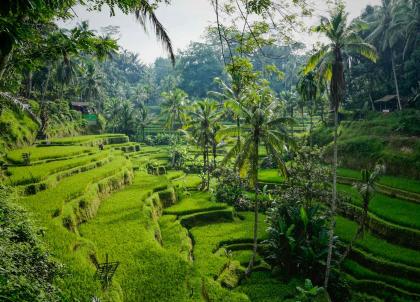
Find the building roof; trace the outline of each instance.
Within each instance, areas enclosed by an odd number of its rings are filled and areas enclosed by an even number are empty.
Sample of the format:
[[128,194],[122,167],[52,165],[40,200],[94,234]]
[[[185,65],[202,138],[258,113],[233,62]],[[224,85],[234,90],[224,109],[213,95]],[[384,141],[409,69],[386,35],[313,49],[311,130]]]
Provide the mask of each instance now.
[[374,103],[384,103],[395,100],[397,97],[397,95],[388,95],[386,96],[385,96],[380,99],[374,101]]
[[92,105],[90,103],[86,102],[71,102],[71,105],[77,107],[92,107]]

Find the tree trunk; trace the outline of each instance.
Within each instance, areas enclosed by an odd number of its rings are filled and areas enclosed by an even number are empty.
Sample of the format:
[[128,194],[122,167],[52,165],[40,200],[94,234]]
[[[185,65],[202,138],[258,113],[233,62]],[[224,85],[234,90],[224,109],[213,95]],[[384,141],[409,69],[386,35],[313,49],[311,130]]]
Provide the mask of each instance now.
[[[359,225],[355,235],[349,243],[346,249],[338,263],[339,267],[341,265],[343,261],[347,258],[348,255],[351,251],[356,240],[358,240],[364,233],[368,215],[368,210],[370,198],[369,193],[367,188],[365,195],[363,197],[363,212],[360,222],[359,220]],[[369,184],[367,181],[366,185],[369,186]]]
[[[238,146],[240,146],[240,120],[239,115],[236,119],[237,127],[237,138]],[[240,151],[240,150],[241,149],[237,150]]]
[[10,59],[12,54],[12,50],[9,50],[11,51],[1,56],[0,57],[0,80],[1,80],[6,70],[7,65]]
[[372,111],[375,111],[374,103],[372,97],[370,93],[369,92],[369,97],[371,104]]
[[40,128],[38,132],[38,137],[42,138],[46,137],[46,133],[49,116],[48,118],[48,111],[45,99],[49,83],[51,71],[51,66],[48,66],[47,76],[45,82],[44,80],[44,85],[42,93],[41,104],[41,122],[42,126]]
[[396,90],[397,98],[398,102],[399,110],[402,110],[401,102],[400,97],[398,82],[396,73],[396,69],[394,57],[394,53],[392,51],[391,56],[392,68],[393,72],[394,82]]
[[258,155],[259,140],[258,135],[254,135],[254,148],[252,164],[252,171],[254,186],[255,195],[254,214],[253,238],[253,254],[246,270],[245,275],[250,277],[254,265],[257,253],[258,243],[258,222],[259,204],[258,195],[259,191],[258,186],[258,163],[259,153]]
[[331,268],[331,263],[334,241],[335,217],[336,210],[337,188],[337,162],[338,164],[337,155],[337,145],[338,123],[338,106],[336,106],[334,112],[334,132],[333,151],[334,155],[333,156],[333,185],[331,207],[330,212],[331,218],[329,234],[328,254],[327,256],[325,276],[324,283],[324,288],[327,289],[328,285]]
[[313,114],[312,112],[308,113],[310,114],[310,121],[309,136],[309,143],[311,148],[312,148],[312,144],[313,146],[312,141],[313,141],[312,138],[313,120]]
[[217,150],[217,146],[215,141],[213,141],[212,145],[213,161],[213,169],[216,169],[216,164]]

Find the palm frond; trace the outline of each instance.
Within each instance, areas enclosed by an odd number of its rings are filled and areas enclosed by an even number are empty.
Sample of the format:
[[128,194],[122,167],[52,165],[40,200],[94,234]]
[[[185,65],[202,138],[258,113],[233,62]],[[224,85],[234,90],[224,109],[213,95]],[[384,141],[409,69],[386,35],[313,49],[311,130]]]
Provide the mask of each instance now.
[[346,45],[346,52],[355,53],[361,54],[361,55],[375,63],[378,57],[376,49],[376,48],[372,45],[368,43],[362,42],[360,43],[350,43]]
[[147,31],[146,24],[146,19],[148,19],[153,27],[156,35],[160,40],[163,44],[170,56],[173,66],[175,63],[175,57],[173,49],[172,42],[166,30],[157,17],[154,12],[154,10],[147,0],[141,0],[138,6],[134,11],[136,18],[140,23],[143,27],[145,31]]
[[329,51],[330,50],[328,45],[321,47],[317,52],[310,57],[307,64],[304,68],[304,74],[307,74],[312,71],[318,66],[325,56]]

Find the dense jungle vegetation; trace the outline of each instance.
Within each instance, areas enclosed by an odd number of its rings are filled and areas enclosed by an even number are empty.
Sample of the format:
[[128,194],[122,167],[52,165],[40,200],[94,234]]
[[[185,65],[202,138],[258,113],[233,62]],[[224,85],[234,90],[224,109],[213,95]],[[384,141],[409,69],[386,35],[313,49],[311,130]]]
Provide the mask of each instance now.
[[[227,301],[336,302],[420,301],[420,3],[416,0],[382,0],[379,5],[365,7],[358,17],[350,20],[344,1],[328,3],[329,10],[320,19],[316,15],[321,1],[291,0],[210,0],[216,22],[207,27],[200,42],[191,42],[185,49],[174,51],[170,36],[156,14],[158,7],[175,5],[168,0],[5,0],[0,7],[0,301]],[[119,29],[110,25],[96,32],[86,21],[67,29],[58,26],[58,21],[74,19],[76,5],[98,12],[109,7],[112,19],[115,11],[137,18],[140,30],[151,29],[169,56],[145,65],[140,56],[118,45]],[[298,39],[301,30],[322,37],[314,46]],[[304,18],[316,18],[316,25],[308,28]]]

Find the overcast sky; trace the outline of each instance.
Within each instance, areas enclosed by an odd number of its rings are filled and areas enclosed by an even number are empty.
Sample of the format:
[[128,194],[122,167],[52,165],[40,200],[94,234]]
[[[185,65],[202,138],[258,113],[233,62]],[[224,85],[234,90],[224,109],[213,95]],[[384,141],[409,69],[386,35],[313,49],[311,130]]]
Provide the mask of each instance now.
[[[99,30],[103,27],[111,25],[119,27],[120,33],[119,44],[124,48],[139,54],[140,59],[145,63],[152,63],[157,57],[166,55],[159,42],[157,42],[152,31],[149,35],[145,33],[133,16],[116,12],[116,16],[110,18],[108,9],[101,12],[88,12],[82,7],[77,6],[73,9],[78,16],[71,21],[66,23],[59,22],[59,24],[66,27],[72,27],[82,21],[87,20],[91,28]],[[172,40],[175,49],[183,49],[188,45],[190,41],[200,41],[205,28],[215,22],[214,12],[210,4],[210,0],[172,0],[172,4],[168,6],[164,5],[157,9],[156,14],[161,22],[166,28]],[[380,4],[380,0],[346,0],[348,10],[351,18],[358,16],[366,5]],[[327,7],[324,0],[314,0],[316,8],[314,15],[320,15],[325,14]],[[310,20],[306,20],[307,25],[312,23],[318,18],[315,16]]]

